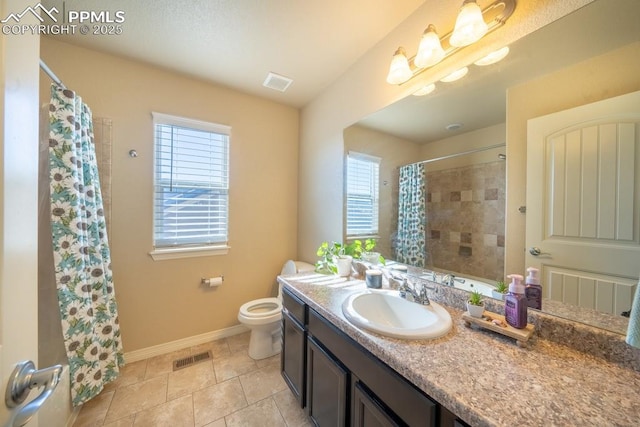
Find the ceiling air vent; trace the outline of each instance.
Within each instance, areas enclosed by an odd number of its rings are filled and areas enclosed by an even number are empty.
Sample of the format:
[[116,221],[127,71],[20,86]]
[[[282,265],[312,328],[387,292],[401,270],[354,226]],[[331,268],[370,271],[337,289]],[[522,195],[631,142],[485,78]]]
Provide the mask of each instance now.
[[290,85],[292,84],[293,80],[289,78],[275,73],[269,72],[268,75],[263,84],[263,86],[272,89],[282,92],[285,92]]

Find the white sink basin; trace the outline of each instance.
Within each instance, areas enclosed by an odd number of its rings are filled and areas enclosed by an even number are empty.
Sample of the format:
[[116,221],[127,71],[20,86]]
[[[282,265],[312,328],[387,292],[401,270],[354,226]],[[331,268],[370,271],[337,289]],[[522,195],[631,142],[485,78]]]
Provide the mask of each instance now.
[[372,331],[385,336],[404,339],[433,339],[447,334],[453,325],[450,315],[442,306],[433,302],[429,305],[423,305],[400,298],[397,291],[365,291],[367,292],[353,294],[344,301],[342,308],[345,317],[356,326]]

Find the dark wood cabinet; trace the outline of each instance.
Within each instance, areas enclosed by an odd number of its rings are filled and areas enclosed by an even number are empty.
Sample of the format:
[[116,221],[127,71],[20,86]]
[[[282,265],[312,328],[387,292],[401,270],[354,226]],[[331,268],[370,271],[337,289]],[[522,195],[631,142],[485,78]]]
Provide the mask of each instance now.
[[299,403],[301,407],[305,407],[306,377],[306,340],[307,336],[305,327],[306,321],[306,305],[296,297],[288,293],[283,292],[282,340],[281,367],[282,376]]
[[346,426],[365,427],[413,426],[420,427],[468,427],[445,407],[439,405],[423,392],[379,359],[284,287],[283,292],[283,346],[281,358],[282,376],[315,426],[326,427]]
[[308,314],[308,321],[307,328],[309,336],[319,343],[348,369],[352,377],[356,377],[361,383],[365,385],[378,402],[382,402],[386,411],[392,419],[399,420],[398,425],[402,425],[432,427],[436,427],[437,404],[403,377],[385,364],[315,311],[311,309]]
[[307,341],[307,413],[314,425],[321,427],[342,427],[347,425],[347,403],[348,371],[331,355],[322,348],[313,338],[309,337]]

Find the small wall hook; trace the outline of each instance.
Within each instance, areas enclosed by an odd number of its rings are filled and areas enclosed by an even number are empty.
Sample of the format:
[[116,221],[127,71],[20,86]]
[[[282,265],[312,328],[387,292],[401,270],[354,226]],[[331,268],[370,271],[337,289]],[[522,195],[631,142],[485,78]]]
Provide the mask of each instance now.
[[129,152],[129,156],[133,158],[139,157],[138,156],[138,154],[136,150],[135,149],[131,149]]

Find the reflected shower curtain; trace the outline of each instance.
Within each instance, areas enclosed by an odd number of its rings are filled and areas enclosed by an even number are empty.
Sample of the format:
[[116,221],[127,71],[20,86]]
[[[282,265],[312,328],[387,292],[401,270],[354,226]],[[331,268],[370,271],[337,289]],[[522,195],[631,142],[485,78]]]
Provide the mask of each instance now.
[[70,368],[72,402],[75,407],[98,395],[104,385],[117,377],[120,366],[124,364],[117,309],[112,278],[110,255],[93,141],[93,131],[91,111],[74,92],[52,85],[49,113],[50,124],[49,145],[50,185],[52,230],[55,274],[64,340]]
[[399,171],[398,220],[398,228],[396,246],[396,261],[418,267],[424,267],[425,255],[425,225],[426,221],[425,204],[425,183],[424,164],[412,164],[401,167]]

